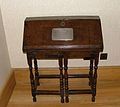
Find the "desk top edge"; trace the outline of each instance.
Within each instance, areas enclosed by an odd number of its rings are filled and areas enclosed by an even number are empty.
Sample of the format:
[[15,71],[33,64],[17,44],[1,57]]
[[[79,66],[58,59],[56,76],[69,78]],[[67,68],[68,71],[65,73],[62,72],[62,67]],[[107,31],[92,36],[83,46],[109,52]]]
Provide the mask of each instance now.
[[40,20],[71,20],[72,19],[73,20],[77,19],[81,19],[85,20],[83,19],[87,20],[85,19],[96,20],[100,20],[100,17],[98,16],[47,16],[43,17],[26,17],[25,21],[33,21],[37,20],[35,21]]

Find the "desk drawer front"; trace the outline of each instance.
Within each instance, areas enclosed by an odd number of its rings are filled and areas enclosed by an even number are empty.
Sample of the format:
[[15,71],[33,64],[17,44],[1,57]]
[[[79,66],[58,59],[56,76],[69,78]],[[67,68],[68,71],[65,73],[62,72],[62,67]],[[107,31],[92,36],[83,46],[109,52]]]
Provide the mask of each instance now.
[[37,59],[58,59],[60,55],[60,53],[56,51],[40,51],[42,52],[37,52],[35,55]]
[[91,57],[92,53],[91,52],[87,52],[73,51],[62,52],[54,51],[40,51],[42,52],[37,52],[35,53],[35,57],[38,59],[58,59],[60,57],[68,57],[69,59],[73,59],[78,58],[82,59],[86,57]]
[[77,52],[72,52],[66,53],[68,57],[68,58],[73,59],[79,58],[82,59],[85,57],[90,57],[91,55],[91,53],[87,52],[83,52],[75,51]]

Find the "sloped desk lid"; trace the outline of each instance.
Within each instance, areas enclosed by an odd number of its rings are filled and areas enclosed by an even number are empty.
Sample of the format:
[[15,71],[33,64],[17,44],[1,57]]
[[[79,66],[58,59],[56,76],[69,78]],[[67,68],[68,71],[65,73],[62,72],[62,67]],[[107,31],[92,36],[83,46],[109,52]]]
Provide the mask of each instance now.
[[[38,50],[55,49],[57,50],[62,49],[60,50],[78,49],[82,51],[82,50],[89,49],[99,49],[97,50],[102,51],[103,49],[103,42],[102,35],[101,24],[99,16],[61,16],[57,16],[55,17],[30,17],[25,19],[24,25],[24,29],[23,46],[23,52],[26,52],[30,50]],[[70,34],[70,40],[67,41],[63,39],[64,40],[55,39],[54,41],[53,34],[53,30],[55,29],[72,29],[73,31],[69,30],[74,34]],[[69,32],[64,34],[69,36]],[[58,35],[60,35],[59,33]],[[64,39],[64,36],[63,37]]]

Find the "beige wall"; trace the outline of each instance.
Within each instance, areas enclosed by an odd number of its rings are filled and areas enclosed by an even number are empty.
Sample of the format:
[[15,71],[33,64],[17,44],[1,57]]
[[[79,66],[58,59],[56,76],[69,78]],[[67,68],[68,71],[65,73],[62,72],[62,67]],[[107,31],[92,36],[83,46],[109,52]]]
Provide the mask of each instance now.
[[[38,16],[63,15],[99,15],[101,18],[103,31],[104,41],[105,48],[104,51],[109,53],[109,56],[107,61],[101,61],[100,64],[105,66],[112,65],[120,65],[120,47],[119,49],[120,41],[120,20],[119,22],[120,14],[120,0],[28,0],[3,0],[1,7],[2,9],[3,20],[4,24],[7,41],[10,58],[12,66],[13,67],[17,68],[22,67],[27,67],[26,58],[26,56],[22,53],[22,49],[23,29],[23,24],[25,17],[30,16]],[[77,60],[70,60],[69,65],[70,66],[84,66],[88,63],[83,61]],[[56,61],[50,62],[52,61],[40,61],[40,65],[43,67],[47,66],[52,67],[56,67],[57,65]]]
[[2,91],[4,87],[4,86],[6,83],[9,77],[11,69],[9,58],[7,46],[6,41],[4,29],[2,21],[1,10],[0,11],[0,96]]

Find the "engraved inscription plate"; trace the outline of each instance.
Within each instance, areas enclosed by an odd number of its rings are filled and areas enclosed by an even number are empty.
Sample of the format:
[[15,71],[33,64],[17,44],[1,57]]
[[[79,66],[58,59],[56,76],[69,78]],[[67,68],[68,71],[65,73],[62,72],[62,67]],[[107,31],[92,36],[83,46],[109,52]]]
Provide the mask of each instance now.
[[73,29],[71,28],[53,28],[52,31],[52,40],[56,40],[65,41],[73,40]]

